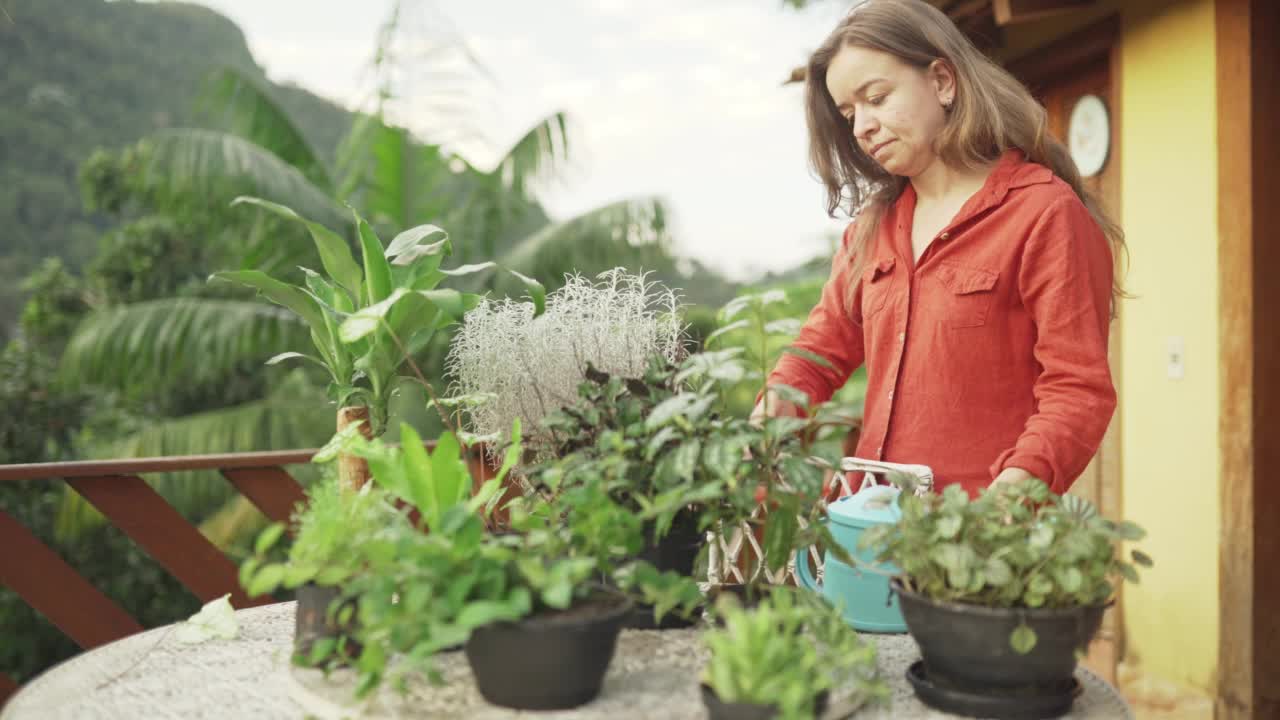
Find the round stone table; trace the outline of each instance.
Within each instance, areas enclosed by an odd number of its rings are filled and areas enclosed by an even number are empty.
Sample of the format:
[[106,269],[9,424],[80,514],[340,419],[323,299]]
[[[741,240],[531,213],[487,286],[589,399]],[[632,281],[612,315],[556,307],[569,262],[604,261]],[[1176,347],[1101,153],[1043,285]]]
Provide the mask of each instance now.
[[[362,705],[351,699],[352,677],[341,671],[324,678],[320,671],[292,667],[289,662],[294,620],[294,603],[281,603],[236,612],[241,631],[235,640],[213,640],[193,645],[179,643],[168,626],[140,633],[82,654],[47,671],[23,687],[0,712],[0,720],[83,718],[302,718],[393,717],[490,719],[524,717],[622,720],[626,718],[705,718],[697,687],[699,672],[707,658],[697,630],[657,631],[623,631],[600,698],[571,712],[519,713],[486,704],[475,690],[465,658],[460,652],[441,654],[438,664],[447,682],[441,687],[413,683],[405,696],[386,688]],[[903,674],[919,655],[909,635],[868,635],[878,645],[880,673],[893,692],[888,704],[863,708],[851,717],[868,720],[938,720],[954,716],[927,708],[916,699]],[[1068,719],[1119,720],[1133,717],[1116,690],[1082,667],[1076,675],[1083,688]],[[841,709],[843,694],[834,691],[831,716]]]

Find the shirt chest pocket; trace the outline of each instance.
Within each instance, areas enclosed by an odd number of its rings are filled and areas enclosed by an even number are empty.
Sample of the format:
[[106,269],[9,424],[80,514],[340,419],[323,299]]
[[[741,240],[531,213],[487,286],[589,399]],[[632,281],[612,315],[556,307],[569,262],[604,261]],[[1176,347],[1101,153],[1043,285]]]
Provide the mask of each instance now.
[[947,326],[959,328],[983,326],[986,322],[995,296],[998,273],[985,269],[963,266],[948,262],[941,262],[938,268],[938,275],[943,291],[940,298],[944,317],[943,321]]
[[864,273],[862,288],[862,315],[864,322],[878,313],[884,308],[891,293],[893,277],[893,272],[896,262],[894,256],[878,259],[873,266],[867,269]]

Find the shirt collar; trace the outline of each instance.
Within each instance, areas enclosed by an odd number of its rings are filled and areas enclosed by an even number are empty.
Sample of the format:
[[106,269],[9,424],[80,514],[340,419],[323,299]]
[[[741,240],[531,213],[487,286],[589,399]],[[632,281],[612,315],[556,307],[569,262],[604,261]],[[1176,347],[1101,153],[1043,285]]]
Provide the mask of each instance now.
[[[1017,148],[1011,148],[1003,153],[982,187],[961,209],[947,227],[954,227],[1002,203],[1011,190],[1032,185],[1052,182],[1053,174],[1049,168],[1026,160],[1024,151]],[[914,188],[908,182],[895,208],[898,212],[897,222],[901,228],[914,209],[916,199]]]

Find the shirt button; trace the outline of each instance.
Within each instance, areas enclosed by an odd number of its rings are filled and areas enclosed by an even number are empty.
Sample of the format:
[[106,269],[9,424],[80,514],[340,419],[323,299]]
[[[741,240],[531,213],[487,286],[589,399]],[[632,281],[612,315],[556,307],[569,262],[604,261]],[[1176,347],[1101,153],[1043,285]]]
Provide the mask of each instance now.
[[904,333],[899,333],[898,338],[899,342],[901,342],[905,341],[905,333],[903,332]]
[[950,236],[948,232],[944,232],[939,236],[941,240],[948,240]]
[[888,398],[891,400],[893,399],[894,395],[894,391],[891,390],[888,394]]
[[877,455],[882,455],[883,451],[883,446],[879,446],[877,449]]

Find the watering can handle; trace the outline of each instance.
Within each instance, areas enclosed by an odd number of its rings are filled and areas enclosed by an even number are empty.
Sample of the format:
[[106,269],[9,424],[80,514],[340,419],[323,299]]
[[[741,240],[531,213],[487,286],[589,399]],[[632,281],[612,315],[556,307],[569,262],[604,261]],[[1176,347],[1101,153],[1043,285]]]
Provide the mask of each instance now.
[[929,466],[917,464],[904,464],[870,460],[856,457],[843,457],[840,462],[840,471],[846,473],[860,471],[864,473],[863,481],[859,489],[860,491],[876,484],[873,475],[894,472],[899,472],[914,475],[918,481],[916,495],[922,495],[932,490],[934,482],[933,471]]

